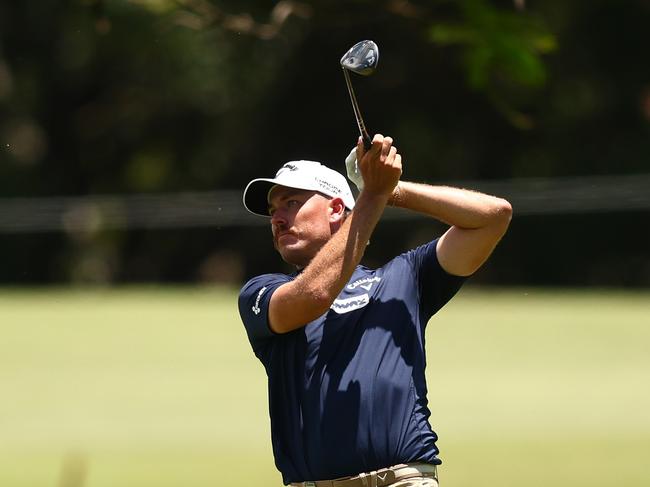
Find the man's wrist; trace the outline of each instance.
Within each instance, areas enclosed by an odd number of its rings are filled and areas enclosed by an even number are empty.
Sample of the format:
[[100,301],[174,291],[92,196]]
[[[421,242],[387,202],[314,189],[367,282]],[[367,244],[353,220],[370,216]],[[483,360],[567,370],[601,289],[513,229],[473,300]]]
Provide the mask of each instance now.
[[392,193],[384,193],[371,191],[365,188],[360,191],[357,201],[361,199],[367,202],[374,204],[380,204],[384,205],[388,204],[389,199],[392,197]]
[[401,196],[400,187],[400,183],[399,181],[393,190],[387,202],[387,205],[392,206],[399,206]]

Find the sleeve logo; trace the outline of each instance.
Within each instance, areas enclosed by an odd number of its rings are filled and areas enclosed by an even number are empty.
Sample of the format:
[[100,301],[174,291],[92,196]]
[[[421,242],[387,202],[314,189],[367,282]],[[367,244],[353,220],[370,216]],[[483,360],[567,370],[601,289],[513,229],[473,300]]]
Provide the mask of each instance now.
[[260,289],[260,290],[257,295],[254,306],[251,308],[254,314],[257,315],[261,312],[261,310],[259,306],[260,301],[262,296],[267,289],[266,286],[265,286]]

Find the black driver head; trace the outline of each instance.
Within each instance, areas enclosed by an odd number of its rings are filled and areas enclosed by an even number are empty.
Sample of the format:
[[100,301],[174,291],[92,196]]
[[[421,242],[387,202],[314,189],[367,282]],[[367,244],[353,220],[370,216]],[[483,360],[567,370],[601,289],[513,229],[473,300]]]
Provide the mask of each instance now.
[[378,64],[379,56],[379,52],[377,44],[370,40],[365,40],[357,43],[346,52],[341,59],[340,63],[343,68],[361,75],[366,76],[371,75],[375,70]]

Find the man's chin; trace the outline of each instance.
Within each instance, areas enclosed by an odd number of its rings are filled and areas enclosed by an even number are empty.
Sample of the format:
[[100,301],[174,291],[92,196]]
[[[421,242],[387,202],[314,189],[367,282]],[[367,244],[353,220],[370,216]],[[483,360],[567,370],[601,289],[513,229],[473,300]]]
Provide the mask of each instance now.
[[298,238],[291,234],[287,233],[288,234],[283,234],[274,238],[273,240],[275,248],[280,252],[282,248],[290,247],[295,245],[299,243]]
[[310,260],[306,258],[304,250],[296,248],[292,248],[291,246],[281,246],[276,247],[282,258],[287,263],[297,267],[305,267]]

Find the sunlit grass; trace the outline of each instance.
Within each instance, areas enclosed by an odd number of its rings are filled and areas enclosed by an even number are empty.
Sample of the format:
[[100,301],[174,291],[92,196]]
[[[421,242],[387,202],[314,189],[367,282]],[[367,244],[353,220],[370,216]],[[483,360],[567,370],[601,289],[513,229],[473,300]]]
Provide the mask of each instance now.
[[[30,290],[0,289],[0,485],[14,487],[57,486],[76,478],[86,487],[156,487],[198,485],[281,486],[271,455],[264,370],[249,348],[236,308],[236,290],[209,288],[135,288],[112,290],[49,289]],[[488,483],[501,486],[539,486],[552,483],[561,487],[650,486],[650,469],[646,458],[650,448],[650,293],[556,291],[531,289],[483,290],[467,288],[431,321],[427,334],[429,394],[433,425],[440,435],[443,486],[468,487]]]

